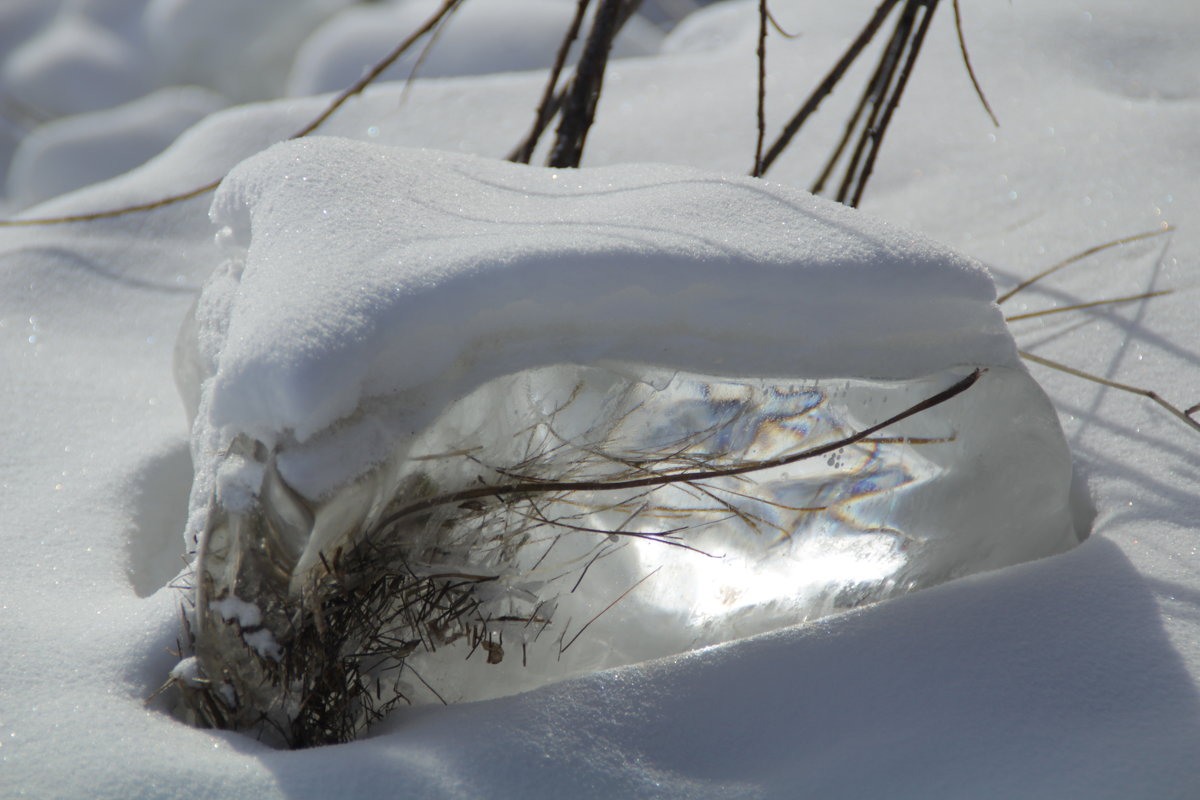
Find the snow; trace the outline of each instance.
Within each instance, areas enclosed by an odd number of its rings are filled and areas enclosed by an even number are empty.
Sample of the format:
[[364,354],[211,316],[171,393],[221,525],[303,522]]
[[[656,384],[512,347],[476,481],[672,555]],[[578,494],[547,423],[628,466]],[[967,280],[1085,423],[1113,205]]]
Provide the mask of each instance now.
[[291,55],[305,38],[330,15],[351,5],[350,0],[262,0],[249,4],[236,0],[148,0],[141,20],[148,42],[148,52],[157,65],[161,79],[178,84],[196,84],[212,88],[235,101],[255,100],[280,95],[285,82]]
[[[201,328],[197,349],[217,366],[211,386],[213,422],[269,441],[286,429],[303,442],[374,397],[419,392],[412,406],[436,409],[490,377],[561,361],[633,360],[700,372],[756,375],[916,377],[959,364],[1010,366],[1017,361],[986,271],[929,241],[900,233],[835,204],[769,184],[677,168],[636,165],[572,173],[433,152],[407,151],[317,137],[276,146],[235,169],[214,199],[212,217],[229,252],[202,304],[229,307],[228,317]],[[878,286],[878,297],[862,297],[861,285]]]
[[[417,68],[419,77],[438,77],[506,72],[548,68],[552,65],[564,32],[575,14],[575,4],[561,0],[488,0],[464,5],[453,14],[426,57],[422,58],[423,43],[383,73],[384,80],[405,80]],[[432,17],[441,5],[441,0],[412,1],[354,8],[336,16],[315,31],[298,49],[286,94],[303,96],[340,90],[354,83],[363,73],[396,47],[395,31],[414,31]],[[630,19],[614,42],[613,58],[653,55],[658,50],[663,34],[639,16]]]
[[18,102],[28,107],[56,114],[97,110],[121,102],[131,101],[150,89],[149,65],[138,42],[130,40],[87,13],[86,3],[72,8],[66,8],[49,19],[43,28],[6,56],[1,76],[5,89]]
[[256,627],[262,623],[262,615],[257,606],[239,599],[234,595],[218,601],[211,601],[210,606],[226,620],[236,620],[238,624],[244,627]]
[[[1200,735],[1196,435],[1146,400],[1033,366],[1055,403],[1095,512],[1088,541],[1062,555],[962,579],[824,621],[682,656],[590,675],[510,698],[395,714],[363,742],[296,753],[275,751],[237,734],[194,730],[165,715],[163,698],[144,704],[177,662],[178,593],[163,589],[181,565],[188,487],[186,413],[177,400],[170,371],[175,333],[218,258],[204,198],[139,216],[52,228],[5,229],[0,235],[0,360],[10,378],[0,388],[6,458],[0,462],[5,554],[0,567],[0,784],[8,795],[82,797],[376,796],[404,790],[416,796],[789,797],[801,795],[931,797],[1191,797]],[[1199,255],[1196,150],[1196,7],[1181,0],[1134,9],[1116,0],[963,6],[972,61],[1003,126],[995,130],[974,101],[945,7],[940,11],[867,193],[865,211],[988,263],[1002,289],[1084,248],[1171,222],[1177,229],[1164,237],[1103,251],[1027,290],[1002,307],[1010,313],[1174,286],[1175,295],[1013,324],[1021,348],[1121,381],[1151,388],[1184,408],[1197,401],[1194,265]],[[730,176],[746,172],[753,138],[752,56],[743,33],[726,49],[624,62],[611,72],[585,158],[586,164],[681,163]],[[502,156],[528,125],[541,78],[510,75],[430,82],[416,87],[398,112],[399,87],[381,87],[345,109],[323,132],[381,143]],[[323,100],[290,100],[221,112],[138,172],[61,197],[27,213],[90,211],[200,186],[293,132],[322,108]],[[775,2],[772,10],[799,41],[772,40],[771,122],[776,128],[861,22],[862,9]],[[846,87],[769,175],[776,185],[807,186],[855,91]]]
[[[343,89],[395,46],[395,32],[412,30],[432,17],[441,0],[406,0],[365,6],[344,0],[260,0],[248,5],[238,0],[57,0],[53,2],[13,2],[0,9],[0,178],[5,176],[15,158],[4,202],[15,209],[129,170],[157,154],[191,123],[221,106],[290,94],[300,96]],[[452,13],[420,66],[422,76],[443,76],[548,68],[575,6],[566,0],[476,0]],[[629,19],[614,44],[615,59],[656,54],[664,34],[640,14]],[[429,36],[384,74],[385,79],[407,79],[428,42]],[[693,8],[691,0],[647,4],[656,19],[668,20]]]
[[23,139],[13,156],[7,180],[7,197],[15,207],[26,207],[69,191],[119,175],[143,163],[166,148],[179,134],[224,105],[223,98],[199,87],[173,87],[156,91],[131,102],[109,109],[59,118],[40,126]]

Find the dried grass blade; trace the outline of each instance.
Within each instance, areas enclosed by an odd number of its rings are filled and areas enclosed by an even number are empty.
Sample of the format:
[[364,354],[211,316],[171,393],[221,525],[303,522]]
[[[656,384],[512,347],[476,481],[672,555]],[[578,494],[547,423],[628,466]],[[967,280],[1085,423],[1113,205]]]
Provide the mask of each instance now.
[[1200,432],[1200,423],[1189,416],[1200,409],[1200,405],[1194,406],[1184,411],[1168,402],[1154,391],[1107,379],[1025,351],[1019,351],[1020,356],[1030,361],[1055,370],[1114,389],[1150,399],[1192,429]]
[[1063,260],[1022,282],[1012,289],[1000,296],[997,300],[997,304],[1002,304],[1018,293],[1044,278],[1070,265],[1101,251],[1126,244],[1161,235],[1174,230],[1173,226],[1165,225],[1160,228],[1110,241],[1083,250]]

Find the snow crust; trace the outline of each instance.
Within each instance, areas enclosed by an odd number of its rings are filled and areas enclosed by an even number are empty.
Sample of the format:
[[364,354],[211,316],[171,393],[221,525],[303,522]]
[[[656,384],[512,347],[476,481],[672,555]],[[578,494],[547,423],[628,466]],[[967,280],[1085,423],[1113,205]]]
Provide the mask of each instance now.
[[[777,797],[781,796],[1192,798],[1199,790],[1194,757],[1200,745],[1200,552],[1195,543],[1200,467],[1191,433],[1147,401],[1035,367],[1057,407],[1095,510],[1090,539],[1065,555],[955,582],[831,620],[677,658],[598,674],[502,700],[399,714],[367,741],[295,754],[273,751],[241,736],[187,728],[145,701],[176,662],[177,594],[163,588],[179,569],[187,500],[186,422],[170,374],[175,332],[217,260],[204,198],[136,217],[52,229],[0,231],[0,362],[14,379],[0,383],[4,450],[0,478],[6,513],[0,528],[0,785],[11,795],[134,798],[384,796],[398,791],[429,797]],[[1179,0],[1134,6],[1116,0],[964,5],[964,25],[974,67],[1003,126],[996,130],[977,107],[943,3],[880,159],[864,208],[871,214],[924,233],[989,264],[996,282],[1006,288],[1087,247],[1171,222],[1171,235],[1104,251],[1022,292],[1002,308],[1012,314],[1172,286],[1174,295],[1012,324],[1022,348],[1124,382],[1149,387],[1183,407],[1195,403],[1197,217],[1200,195],[1192,132],[1200,126],[1197,5]],[[753,48],[739,48],[755,24],[749,20],[728,49],[627,63],[611,72],[585,163],[674,162],[735,176],[748,170],[753,137]],[[502,156],[527,127],[541,75],[422,83],[397,114],[399,87],[381,88],[344,110],[327,130],[363,140]],[[46,203],[32,213],[89,212],[201,185],[294,131],[324,106],[321,100],[291,100],[224,112],[138,172]],[[770,123],[777,128],[863,23],[859,7],[773,2],[772,9],[797,42],[771,41]],[[847,87],[828,100],[812,127],[770,174],[774,182],[807,187],[857,92]],[[1,7],[0,38],[52,18],[55,4],[36,2]]]

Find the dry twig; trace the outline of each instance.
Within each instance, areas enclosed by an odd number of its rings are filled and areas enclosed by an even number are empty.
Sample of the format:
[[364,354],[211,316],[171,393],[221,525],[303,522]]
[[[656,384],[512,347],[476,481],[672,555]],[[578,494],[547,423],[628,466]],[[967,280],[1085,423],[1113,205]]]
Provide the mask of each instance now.
[[570,50],[577,38],[591,0],[577,0],[576,12],[561,42],[536,112],[533,126],[525,138],[509,155],[507,160],[515,162],[528,164],[543,132],[560,108],[566,92],[558,92],[558,84]]
[[613,41],[623,24],[636,10],[642,0],[600,0],[584,49],[572,80],[565,90],[555,142],[547,159],[547,167],[572,168],[579,166],[587,136],[593,122]]
[[[1019,351],[1022,358],[1038,364],[1094,383],[1149,399],[1192,429],[1200,431],[1200,424],[1192,417],[1200,408],[1200,404],[1182,410],[1164,399],[1155,391],[1105,378],[1025,351]],[[1003,304],[1020,292],[1051,274],[1103,251],[1127,244],[1162,235],[1173,230],[1171,226],[1165,225],[1157,229],[1113,240],[1087,248],[1061,261],[1023,281],[997,299],[997,304]],[[1014,322],[1059,313],[1127,302],[1171,294],[1174,290],[1168,289],[1115,298],[1074,304],[1066,306],[1007,316],[1005,321]]]

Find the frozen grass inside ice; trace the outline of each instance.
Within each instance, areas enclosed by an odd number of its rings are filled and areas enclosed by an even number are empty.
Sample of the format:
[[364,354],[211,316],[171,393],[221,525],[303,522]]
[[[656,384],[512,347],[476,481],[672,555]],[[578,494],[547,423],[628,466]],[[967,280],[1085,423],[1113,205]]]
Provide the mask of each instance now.
[[191,582],[190,659],[174,673],[185,702],[184,717],[201,724],[246,730],[293,747],[352,740],[396,705],[483,699],[521,691],[583,672],[666,656],[815,619],[971,574],[1061,552],[1077,541],[1069,506],[1070,462],[1052,416],[1030,413],[1045,402],[1025,373],[1001,367],[907,381],[731,381],[659,370],[554,366],[494,379],[450,406],[387,462],[314,503],[300,496],[279,474],[277,461],[290,447],[236,442],[226,455],[262,476],[255,503],[218,514],[200,536]]

